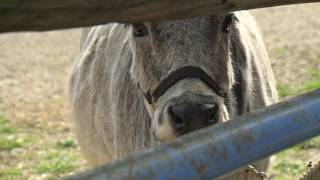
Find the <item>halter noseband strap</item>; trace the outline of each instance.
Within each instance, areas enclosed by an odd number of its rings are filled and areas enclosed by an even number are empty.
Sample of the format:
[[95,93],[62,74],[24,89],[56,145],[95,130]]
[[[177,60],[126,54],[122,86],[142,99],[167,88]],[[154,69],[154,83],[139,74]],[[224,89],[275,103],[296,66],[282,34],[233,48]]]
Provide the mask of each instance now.
[[148,103],[152,105],[157,101],[159,97],[160,97],[172,86],[179,81],[186,78],[195,78],[199,79],[212,89],[215,93],[221,97],[225,97],[226,95],[224,92],[212,78],[205,72],[200,68],[199,67],[189,66],[185,66],[169,74],[169,76],[162,80],[156,89],[152,91],[148,91],[147,93],[143,93]]

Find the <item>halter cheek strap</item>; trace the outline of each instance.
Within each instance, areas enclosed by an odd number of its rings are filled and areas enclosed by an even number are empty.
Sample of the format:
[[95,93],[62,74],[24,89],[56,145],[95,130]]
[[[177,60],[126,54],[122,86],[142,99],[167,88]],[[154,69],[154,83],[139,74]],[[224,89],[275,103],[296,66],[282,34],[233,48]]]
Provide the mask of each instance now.
[[156,89],[152,91],[150,89],[147,93],[143,92],[143,94],[146,100],[150,105],[154,105],[157,101],[159,97],[160,97],[171,87],[176,83],[183,79],[190,78],[195,78],[199,79],[212,89],[215,93],[221,97],[225,97],[226,95],[222,89],[218,85],[209,75],[200,68],[199,67],[189,66],[185,66],[169,74],[169,76],[162,80]]

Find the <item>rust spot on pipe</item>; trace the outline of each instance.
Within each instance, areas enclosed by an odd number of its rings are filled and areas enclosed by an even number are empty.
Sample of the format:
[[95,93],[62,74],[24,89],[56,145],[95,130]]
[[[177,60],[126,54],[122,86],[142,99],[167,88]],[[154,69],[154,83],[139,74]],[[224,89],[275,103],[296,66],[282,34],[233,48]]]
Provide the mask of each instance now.
[[234,138],[233,142],[236,147],[237,152],[239,153],[243,152],[243,149],[240,147],[244,144],[250,144],[254,143],[255,139],[253,135],[250,131],[246,130],[242,130],[235,136],[235,140]]

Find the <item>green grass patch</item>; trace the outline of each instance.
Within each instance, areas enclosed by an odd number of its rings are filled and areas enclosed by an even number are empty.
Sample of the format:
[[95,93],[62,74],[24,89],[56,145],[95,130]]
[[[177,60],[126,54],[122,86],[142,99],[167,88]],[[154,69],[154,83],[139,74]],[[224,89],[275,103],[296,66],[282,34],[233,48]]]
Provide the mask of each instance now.
[[308,48],[304,48],[301,52],[301,56],[307,58],[305,59],[310,59],[313,52],[312,50]]
[[303,86],[300,90],[302,92],[310,91],[320,88],[320,80],[318,81],[314,81],[308,82],[305,84]]
[[23,147],[22,146],[22,141],[15,136],[8,136],[6,137],[0,136],[0,151],[6,150],[7,151],[17,148]]
[[[70,138],[65,138],[54,143],[48,144],[41,138],[44,132],[38,130],[28,129],[23,129],[15,128],[5,116],[0,113],[0,151],[3,151],[4,156],[10,156],[10,159],[7,159],[3,162],[5,166],[0,171],[0,179],[25,179],[24,174],[18,169],[14,167],[15,162],[20,162],[23,164],[28,164],[28,161],[33,161],[29,167],[25,166],[24,165],[24,169],[28,169],[28,176],[32,175],[39,178],[43,174],[49,175],[50,177],[58,179],[60,177],[68,173],[72,172],[75,168],[79,167],[78,156],[79,155],[75,155],[76,145],[74,139]],[[17,148],[22,148],[21,153],[17,151],[11,151]],[[35,151],[32,152],[27,152],[26,146]],[[38,143],[43,144],[39,146],[39,145]],[[41,150],[38,149],[41,146]],[[10,152],[14,152],[13,154]]]
[[274,54],[278,57],[283,57],[287,54],[287,50],[284,48],[278,48],[274,49]]
[[38,173],[54,173],[52,174],[66,173],[71,171],[75,168],[74,167],[73,163],[67,160],[63,159],[55,161],[46,163],[42,163],[36,166],[35,168]]
[[8,169],[0,170],[0,179],[10,179],[16,177],[20,177],[22,174],[20,170],[15,168],[6,168]]
[[297,177],[301,176],[306,169],[306,165],[301,164],[301,160],[302,162],[307,157],[302,153],[296,145],[295,147],[285,150],[275,155],[276,160],[272,164],[271,171],[268,173],[271,173],[272,178],[270,179],[275,180],[282,180],[293,179],[297,179]]
[[48,173],[57,175],[70,172],[75,169],[75,162],[77,159],[76,157],[71,154],[63,152],[64,153],[62,153],[58,151],[54,151],[49,153],[44,157],[45,160],[40,163],[41,164],[35,166],[34,168],[36,171],[36,172],[41,174],[44,173]]
[[274,168],[278,170],[278,171],[282,173],[276,178],[274,179],[283,179],[285,178],[281,176],[287,175],[294,176],[299,176],[303,174],[305,172],[306,168],[307,167],[303,167],[301,164],[297,163],[289,163],[286,161],[282,161],[277,164],[276,164]]
[[272,180],[279,180],[296,179],[299,177],[306,171],[308,162],[313,161],[318,161],[318,159],[313,159],[312,154],[306,153],[311,149],[319,149],[320,147],[320,137],[317,137],[312,139],[283,151],[275,155],[275,160],[272,164],[271,172],[272,176]]
[[17,132],[15,128],[13,127],[9,121],[4,115],[0,114],[0,151],[9,151],[13,149],[22,147],[24,141],[25,140],[17,136]]
[[12,127],[9,121],[5,116],[0,113],[0,133],[3,134],[11,134],[16,132],[15,128]]
[[303,143],[296,146],[301,150],[314,149],[320,149],[320,136],[315,138],[314,138]]
[[277,88],[278,95],[282,98],[283,98],[291,96],[296,96],[305,92],[311,91],[320,88],[320,72],[313,72],[313,77],[318,77],[319,75],[319,80],[315,80],[307,82],[304,84],[298,87],[295,88],[297,89],[291,89],[289,86],[278,84],[276,88]]
[[36,166],[35,168],[38,173],[50,173],[54,174],[65,173],[72,171],[74,168],[74,166],[72,162],[62,159],[60,160],[46,163],[42,163]]
[[20,148],[37,143],[39,139],[39,136],[34,130],[29,132],[23,131],[25,130],[22,131],[14,127],[10,122],[4,115],[0,113],[0,151],[8,151],[12,150],[16,148]]
[[59,149],[71,148],[75,148],[76,146],[74,139],[69,138],[65,140],[60,140],[56,142],[55,147]]
[[296,94],[292,89],[291,91],[290,87],[283,85],[279,85],[281,84],[277,85],[277,91],[279,96],[282,97],[292,96],[292,95]]
[[310,70],[309,73],[312,77],[313,78],[316,80],[319,80],[320,82],[320,69],[312,69],[314,70]]
[[45,159],[50,160],[56,160],[60,158],[60,153],[56,151],[48,153],[45,157]]

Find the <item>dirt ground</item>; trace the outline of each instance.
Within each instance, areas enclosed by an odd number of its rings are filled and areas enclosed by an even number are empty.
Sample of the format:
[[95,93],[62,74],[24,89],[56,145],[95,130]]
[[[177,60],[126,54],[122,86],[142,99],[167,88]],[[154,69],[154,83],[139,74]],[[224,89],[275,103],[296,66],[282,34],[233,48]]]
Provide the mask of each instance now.
[[[50,150],[52,144],[57,144],[61,140],[68,138],[73,139],[72,121],[67,104],[66,87],[71,65],[79,49],[80,29],[35,33],[12,33],[0,35],[0,111],[20,133],[38,133],[35,143],[31,143],[25,148],[19,148],[15,151],[0,150],[0,165],[0,173],[9,167],[14,167],[22,171],[19,177],[29,177],[29,179],[44,179],[52,177],[49,172],[42,173],[36,168],[27,168],[36,163],[41,163],[41,155],[31,153],[31,151],[38,151],[44,153]],[[272,59],[272,64],[278,84],[279,93],[285,98],[300,92],[309,90],[320,82],[320,4],[290,6],[256,10],[252,11],[260,27],[269,53]],[[69,151],[78,156],[77,164],[73,166],[72,170],[78,170],[84,167],[84,162],[77,147]],[[311,153],[310,157],[320,159],[320,150],[313,149],[304,153]],[[19,159],[17,154],[25,154],[27,160],[23,161]],[[306,166],[304,161],[299,161],[301,166]]]

